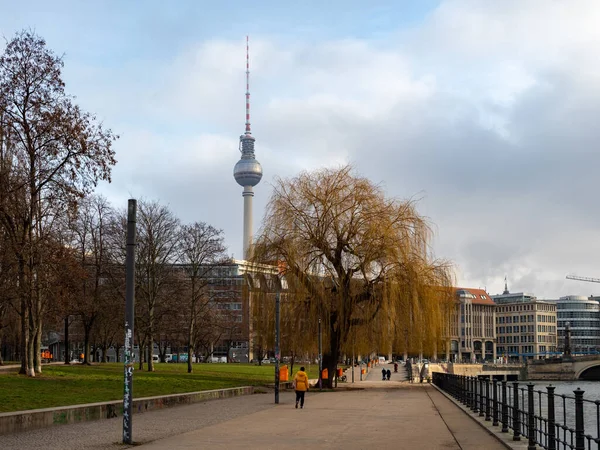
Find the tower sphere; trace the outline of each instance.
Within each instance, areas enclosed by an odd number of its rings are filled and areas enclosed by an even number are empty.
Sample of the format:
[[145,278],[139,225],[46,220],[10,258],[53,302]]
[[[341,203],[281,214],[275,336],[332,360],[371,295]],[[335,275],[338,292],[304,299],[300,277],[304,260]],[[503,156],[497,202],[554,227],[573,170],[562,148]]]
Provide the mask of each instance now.
[[256,186],[261,180],[263,174],[261,164],[254,158],[241,158],[236,164],[234,168],[234,177],[238,184],[244,187],[249,186]]

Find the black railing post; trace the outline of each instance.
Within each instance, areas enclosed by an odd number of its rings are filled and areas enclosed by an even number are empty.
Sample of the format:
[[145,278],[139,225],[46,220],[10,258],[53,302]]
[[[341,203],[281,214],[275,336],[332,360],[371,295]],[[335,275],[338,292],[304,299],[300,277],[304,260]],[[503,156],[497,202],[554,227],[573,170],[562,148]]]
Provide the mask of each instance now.
[[467,402],[467,408],[472,408],[472,392],[470,378],[469,376],[465,376],[465,384],[467,392],[466,396]]
[[513,382],[513,441],[520,441],[520,417],[518,388],[519,384],[518,382]]
[[501,431],[505,433],[508,432],[508,404],[507,385],[507,381],[503,379],[501,383],[502,385],[502,405],[501,403],[502,411],[502,429]]
[[575,443],[575,450],[585,450],[584,422],[584,418],[583,397],[584,391],[578,388],[574,391],[575,397],[575,434],[576,438]]
[[498,389],[497,380],[495,379],[492,381],[493,385],[493,397],[492,418],[493,420],[492,425],[497,427],[498,423]]
[[548,399],[548,420],[547,425],[548,427],[547,440],[548,438],[547,447],[548,450],[556,450],[556,435],[555,414],[554,395],[555,387],[551,385],[547,387]]
[[479,390],[480,394],[479,411],[479,416],[483,417],[485,415],[484,396],[484,392],[483,379],[479,378]]
[[535,420],[534,413],[534,384],[529,382],[527,386],[528,392],[528,445],[527,450],[536,450]]
[[490,421],[491,419],[490,396],[490,384],[489,379],[485,380],[486,400],[485,404],[486,408],[485,419],[486,421]]
[[472,381],[473,393],[473,402],[471,410],[475,413],[479,412],[478,411],[478,393],[477,386],[478,382],[476,378],[475,377],[471,377]]

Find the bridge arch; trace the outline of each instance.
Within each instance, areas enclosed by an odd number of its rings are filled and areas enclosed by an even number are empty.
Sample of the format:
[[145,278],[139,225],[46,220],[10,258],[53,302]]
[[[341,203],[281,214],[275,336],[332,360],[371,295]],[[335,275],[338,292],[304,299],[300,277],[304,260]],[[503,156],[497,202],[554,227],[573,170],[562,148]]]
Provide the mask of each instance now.
[[600,381],[600,360],[584,362],[577,364],[578,368],[574,371],[575,373],[574,379],[579,380]]

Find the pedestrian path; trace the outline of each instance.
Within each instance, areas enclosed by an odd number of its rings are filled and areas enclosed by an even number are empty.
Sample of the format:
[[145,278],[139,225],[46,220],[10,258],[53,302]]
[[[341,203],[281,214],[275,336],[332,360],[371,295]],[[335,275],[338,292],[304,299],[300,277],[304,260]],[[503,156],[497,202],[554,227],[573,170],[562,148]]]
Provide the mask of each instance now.
[[196,449],[199,443],[212,449],[272,448],[277,449],[322,448],[366,449],[375,445],[380,449],[475,449],[499,450],[505,447],[431,386],[403,384],[403,387],[308,394],[304,410],[296,410],[288,397],[278,406],[209,427],[204,427],[181,435],[163,439],[141,446],[144,450],[159,449]]
[[[255,448],[278,449],[316,448],[335,449],[367,449],[374,445],[381,449],[457,449],[470,450],[481,449],[498,450],[504,447],[448,399],[428,384],[412,384],[393,381],[388,382],[374,381],[361,383],[361,389],[330,392],[313,389],[306,395],[305,409],[294,409],[294,392],[285,390],[280,396],[280,404],[274,405],[272,392],[182,406],[133,415],[133,435],[135,443],[144,449],[186,449],[205,448],[246,450]],[[3,450],[28,448],[28,450],[115,449],[130,448],[121,444],[122,418],[117,418],[71,425],[55,426],[50,428],[0,437],[0,446]]]
[[369,370],[368,375],[367,373],[366,381],[372,382],[375,381],[382,381],[382,369],[389,370],[391,371],[390,381],[397,381],[395,382],[407,381],[408,379],[406,371],[405,366],[401,365],[398,366],[398,373],[394,372],[394,364],[379,364]]

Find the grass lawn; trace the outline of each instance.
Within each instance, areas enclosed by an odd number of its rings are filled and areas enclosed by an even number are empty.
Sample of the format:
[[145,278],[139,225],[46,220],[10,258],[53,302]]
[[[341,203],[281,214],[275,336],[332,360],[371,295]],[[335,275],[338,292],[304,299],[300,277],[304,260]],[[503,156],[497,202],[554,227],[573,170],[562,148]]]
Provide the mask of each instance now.
[[[43,367],[43,373],[32,379],[12,372],[0,373],[0,412],[7,412],[123,399],[123,363],[103,363],[90,366],[74,365],[49,365]],[[194,370],[192,374],[187,374],[187,364],[160,364],[155,364],[155,372],[134,371],[133,380],[133,398],[216,389],[249,385],[265,385],[274,382],[274,365],[259,366],[247,364],[193,364]],[[309,378],[318,378],[318,367],[312,364],[309,371]],[[300,366],[296,364],[294,370],[298,370]]]

